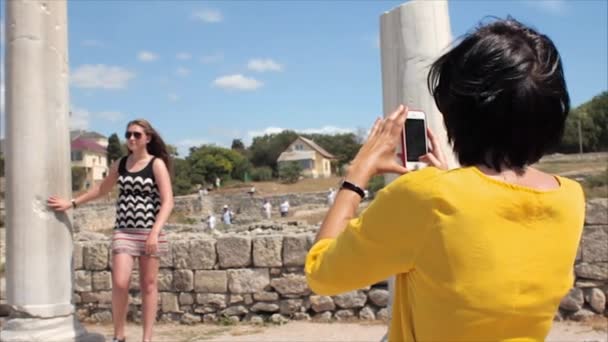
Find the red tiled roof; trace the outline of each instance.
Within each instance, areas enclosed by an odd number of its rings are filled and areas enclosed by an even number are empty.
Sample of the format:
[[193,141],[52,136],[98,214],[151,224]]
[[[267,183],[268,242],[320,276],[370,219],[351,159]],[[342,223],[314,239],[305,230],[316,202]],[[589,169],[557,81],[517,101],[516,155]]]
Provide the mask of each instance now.
[[71,151],[89,151],[102,154],[107,154],[106,148],[100,145],[93,140],[85,139],[79,137],[71,141]]

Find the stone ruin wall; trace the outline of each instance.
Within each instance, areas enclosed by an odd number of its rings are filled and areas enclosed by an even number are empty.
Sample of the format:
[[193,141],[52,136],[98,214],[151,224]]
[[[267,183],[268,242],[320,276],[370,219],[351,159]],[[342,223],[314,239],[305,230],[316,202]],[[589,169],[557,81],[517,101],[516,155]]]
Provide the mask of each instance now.
[[[215,234],[179,232],[179,227],[167,233],[171,246],[169,255],[162,258],[159,276],[159,320],[164,321],[176,321],[188,324],[203,322],[271,321],[279,323],[289,319],[300,320],[317,319],[322,321],[355,319],[368,320],[387,318],[388,290],[384,282],[336,296],[319,296],[310,292],[303,271],[305,257],[314,239],[316,227],[294,223],[290,226],[285,224],[262,223],[225,233],[213,232]],[[574,268],[576,281],[570,293],[562,300],[556,319],[570,319],[579,320],[591,315],[608,314],[606,299],[608,292],[608,198],[588,201],[584,232]],[[111,286],[109,241],[93,233],[79,234],[75,246],[74,260],[75,274],[75,291],[74,298],[80,319],[94,321],[111,321]],[[131,284],[129,318],[138,322],[141,309],[141,301],[138,289],[138,274],[136,270]]]

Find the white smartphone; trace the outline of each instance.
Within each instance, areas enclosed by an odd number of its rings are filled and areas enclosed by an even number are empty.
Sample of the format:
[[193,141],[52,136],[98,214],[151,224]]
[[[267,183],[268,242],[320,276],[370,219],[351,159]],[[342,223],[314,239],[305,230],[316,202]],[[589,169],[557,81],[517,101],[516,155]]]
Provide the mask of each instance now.
[[419,110],[408,110],[408,115],[402,135],[402,147],[401,160],[403,165],[410,170],[417,170],[427,166],[427,164],[419,161],[420,157],[428,153],[428,144],[426,116],[424,112]]

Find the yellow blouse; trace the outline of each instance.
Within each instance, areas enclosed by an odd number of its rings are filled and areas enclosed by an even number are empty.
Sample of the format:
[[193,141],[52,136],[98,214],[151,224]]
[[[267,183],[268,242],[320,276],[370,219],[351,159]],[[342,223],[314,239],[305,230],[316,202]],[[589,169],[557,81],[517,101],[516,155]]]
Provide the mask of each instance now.
[[377,197],[359,217],[350,221],[346,229],[336,239],[321,239],[311,249],[307,257],[305,269],[310,288],[318,294],[333,295],[367,286],[396,275],[395,294],[388,341],[538,341],[546,337],[561,299],[573,285],[573,265],[584,222],[584,195],[579,183],[557,176],[560,187],[554,190],[542,191],[502,182],[489,177],[474,167],[443,171],[431,167],[402,176],[380,191]]

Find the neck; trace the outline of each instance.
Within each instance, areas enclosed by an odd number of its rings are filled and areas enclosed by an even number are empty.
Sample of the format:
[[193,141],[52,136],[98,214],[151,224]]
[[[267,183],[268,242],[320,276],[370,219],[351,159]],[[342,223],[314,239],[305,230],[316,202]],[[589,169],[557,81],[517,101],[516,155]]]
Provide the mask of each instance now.
[[147,159],[150,155],[147,151],[146,149],[144,149],[137,151],[133,151],[131,154],[132,159],[136,161]]

